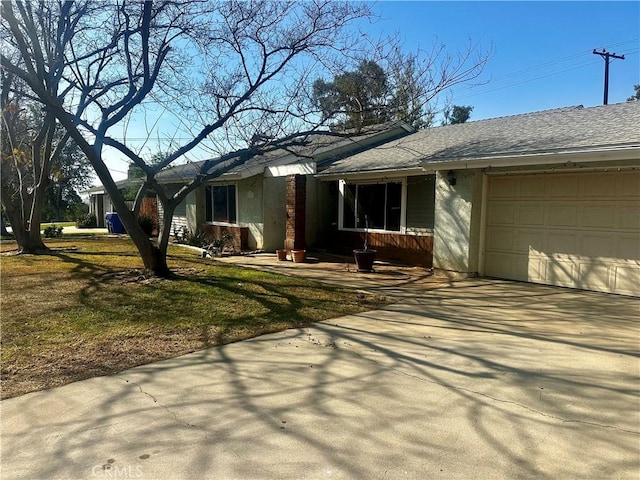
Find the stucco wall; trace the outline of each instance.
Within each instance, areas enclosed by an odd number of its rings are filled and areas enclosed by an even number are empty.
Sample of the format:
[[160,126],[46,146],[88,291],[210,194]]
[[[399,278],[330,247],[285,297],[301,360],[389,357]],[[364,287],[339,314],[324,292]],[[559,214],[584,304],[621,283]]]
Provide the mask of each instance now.
[[483,174],[477,172],[473,174],[471,181],[472,183],[472,205],[470,231],[469,260],[469,273],[475,275],[479,273],[480,253],[481,243],[480,239],[482,230],[482,205],[484,192],[483,191]]
[[253,250],[264,248],[264,232],[263,209],[262,205],[263,201],[263,184],[261,175],[257,175],[247,179],[239,181],[237,185],[238,191],[237,207],[238,225],[249,227],[248,241],[247,239],[248,247]]
[[471,171],[456,171],[456,185],[450,185],[446,172],[436,172],[436,182],[433,259],[434,267],[438,269],[466,274],[476,274],[478,269],[479,238],[481,221],[480,217],[482,200],[482,173]]
[[266,251],[274,251],[278,249],[284,248],[286,224],[286,177],[264,177],[263,184],[264,211],[263,248]]
[[201,223],[204,221],[204,188],[200,188],[188,194],[185,200],[187,228],[191,232],[199,232]]

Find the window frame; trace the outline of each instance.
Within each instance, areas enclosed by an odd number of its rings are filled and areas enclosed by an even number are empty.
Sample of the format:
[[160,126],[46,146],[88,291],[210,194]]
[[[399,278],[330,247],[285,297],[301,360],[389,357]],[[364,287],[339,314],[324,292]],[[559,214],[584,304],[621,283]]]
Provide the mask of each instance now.
[[[402,234],[407,234],[406,223],[406,209],[407,187],[406,177],[395,178],[372,180],[358,180],[348,181],[344,179],[339,180],[338,225],[338,229],[342,231],[363,232],[367,231],[377,233]],[[357,193],[357,187],[361,185],[391,184],[392,183],[401,184],[401,194],[400,226],[399,230],[391,230],[376,228],[357,227],[358,212],[357,211],[357,199],[356,202],[356,208],[354,212],[355,227],[344,227],[345,200],[345,194],[347,185],[355,185]],[[387,201],[385,197],[385,228],[387,223],[386,212],[388,208]]]
[[[238,211],[239,213],[238,204],[238,186],[236,182],[227,182],[225,183],[209,184],[205,186],[205,222],[212,225],[233,226],[239,226]],[[214,187],[234,187],[234,194],[235,222],[226,222],[214,220],[215,213],[214,198]],[[211,219],[207,218],[208,208],[207,210],[208,197],[210,198],[211,214]],[[227,218],[229,218],[229,209],[227,204]],[[227,197],[228,199],[228,192]]]

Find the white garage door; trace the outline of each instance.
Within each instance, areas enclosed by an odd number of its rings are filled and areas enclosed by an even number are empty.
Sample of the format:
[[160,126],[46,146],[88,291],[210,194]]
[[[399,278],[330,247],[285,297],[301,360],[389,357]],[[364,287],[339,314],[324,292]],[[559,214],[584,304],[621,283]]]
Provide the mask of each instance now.
[[488,191],[485,248],[485,275],[494,277],[640,296],[640,172],[627,170],[619,172],[493,176],[489,178]]

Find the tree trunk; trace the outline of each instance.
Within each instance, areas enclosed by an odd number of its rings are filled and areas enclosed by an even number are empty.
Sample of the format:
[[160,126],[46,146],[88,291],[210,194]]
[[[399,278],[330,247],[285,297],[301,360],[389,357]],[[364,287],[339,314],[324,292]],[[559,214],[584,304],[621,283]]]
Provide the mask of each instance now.
[[40,254],[49,252],[48,247],[43,243],[38,224],[38,230],[32,230],[28,228],[28,222],[23,217],[21,209],[17,208],[13,205],[9,203],[4,203],[5,211],[11,225],[13,234],[18,246],[19,253],[30,254]]
[[170,201],[162,202],[163,212],[162,220],[158,226],[158,235],[157,242],[158,254],[163,258],[166,266],[166,261],[169,238],[173,216],[176,206],[174,201],[168,200]]
[[171,272],[167,265],[166,256],[166,246],[164,251],[150,239],[139,224],[133,213],[126,206],[126,204],[118,205],[119,202],[114,202],[114,206],[131,239],[140,253],[146,272],[151,275],[166,278],[171,277]]

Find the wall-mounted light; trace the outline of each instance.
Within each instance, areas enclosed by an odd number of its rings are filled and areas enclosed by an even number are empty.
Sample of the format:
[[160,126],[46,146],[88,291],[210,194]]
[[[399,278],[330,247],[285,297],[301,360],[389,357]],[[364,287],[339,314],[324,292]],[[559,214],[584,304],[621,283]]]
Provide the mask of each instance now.
[[447,174],[447,179],[450,186],[455,186],[457,181],[457,179],[454,171],[450,170]]

